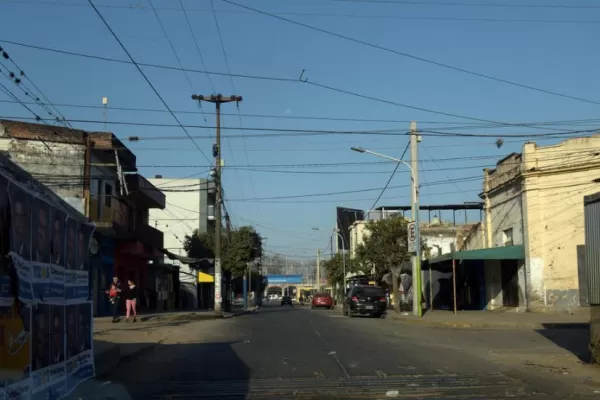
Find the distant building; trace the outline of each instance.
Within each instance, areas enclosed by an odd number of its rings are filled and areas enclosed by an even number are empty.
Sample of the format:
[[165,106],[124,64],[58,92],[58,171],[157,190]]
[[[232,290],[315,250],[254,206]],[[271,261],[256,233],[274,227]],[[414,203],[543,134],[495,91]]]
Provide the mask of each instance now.
[[[183,245],[185,237],[197,230],[201,233],[214,233],[216,224],[215,215],[215,207],[216,195],[214,182],[206,179],[161,178],[157,176],[149,181],[166,195],[165,208],[151,210],[149,218],[150,224],[164,233],[164,248],[175,255],[187,256]],[[191,268],[186,264],[180,264],[180,278],[182,294],[187,298],[182,298],[182,303],[189,307],[198,307],[198,292],[197,288],[198,278],[197,270]],[[206,270],[205,273],[214,273],[214,271]]]

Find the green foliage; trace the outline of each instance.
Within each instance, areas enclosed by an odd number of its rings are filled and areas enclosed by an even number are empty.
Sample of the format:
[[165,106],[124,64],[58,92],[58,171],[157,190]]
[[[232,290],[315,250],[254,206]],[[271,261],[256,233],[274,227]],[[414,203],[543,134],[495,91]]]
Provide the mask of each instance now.
[[[323,267],[326,273],[328,283],[334,286],[339,283],[342,284],[344,275],[343,255],[340,253],[336,253],[332,258],[323,262]],[[346,274],[351,273],[357,272],[357,265],[353,259],[349,259],[346,255]]]
[[[222,246],[222,264],[225,271],[229,271],[234,276],[242,276],[247,267],[247,263],[254,262],[263,255],[262,238],[258,232],[251,226],[243,226],[236,230],[231,232],[229,241],[224,235],[221,242]],[[184,240],[184,248],[189,257],[200,258],[214,258],[214,247],[215,239],[214,234],[204,233],[199,233],[196,229],[191,236],[186,236]]]
[[[394,217],[376,221],[370,221],[367,225],[363,243],[357,246],[355,260],[363,271],[371,271],[372,277],[379,282],[383,277],[387,273],[393,268],[397,268],[405,261],[409,259],[410,255],[407,248],[407,227],[408,221],[401,216],[394,216]],[[423,241],[420,248],[425,248]]]
[[226,247],[223,259],[225,268],[232,272],[232,276],[241,276],[247,268],[249,262],[254,262],[262,256],[262,237],[257,233],[253,227],[249,226],[244,226],[231,233],[231,238]]

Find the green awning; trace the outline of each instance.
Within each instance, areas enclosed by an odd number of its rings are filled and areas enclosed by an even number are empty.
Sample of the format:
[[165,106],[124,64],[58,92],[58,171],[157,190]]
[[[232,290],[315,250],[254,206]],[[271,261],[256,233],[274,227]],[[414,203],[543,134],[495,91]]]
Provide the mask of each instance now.
[[525,257],[524,245],[516,245],[514,246],[506,246],[472,250],[461,251],[442,255],[438,257],[428,260],[429,264],[434,264],[452,260],[453,259],[462,261],[463,260],[517,260],[526,258]]

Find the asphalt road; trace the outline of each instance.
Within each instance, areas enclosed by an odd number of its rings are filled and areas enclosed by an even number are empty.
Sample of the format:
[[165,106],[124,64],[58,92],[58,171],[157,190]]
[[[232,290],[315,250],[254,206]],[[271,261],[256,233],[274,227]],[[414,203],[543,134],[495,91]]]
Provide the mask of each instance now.
[[418,327],[384,319],[354,318],[342,317],[338,311],[318,310],[296,307],[266,307],[255,313],[232,319],[195,322],[189,324],[166,342],[122,365],[108,378],[125,385],[134,399],[241,399],[294,398],[299,399],[396,398],[443,399],[471,399],[528,398],[557,399],[599,397],[589,385],[582,384],[578,374],[544,368],[540,360],[532,364],[523,363],[523,354],[535,355],[547,349],[557,349],[552,358],[566,351],[536,332],[519,332],[463,331]]

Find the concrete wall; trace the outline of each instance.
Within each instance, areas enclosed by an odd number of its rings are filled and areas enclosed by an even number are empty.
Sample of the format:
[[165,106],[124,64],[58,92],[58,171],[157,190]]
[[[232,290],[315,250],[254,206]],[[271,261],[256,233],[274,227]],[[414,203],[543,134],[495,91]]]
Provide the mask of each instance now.
[[520,271],[519,284],[523,277],[523,290],[526,294],[527,308],[534,310],[557,309],[568,309],[579,305],[577,246],[584,244],[583,196],[597,192],[598,184],[593,181],[599,178],[600,158],[600,135],[591,137],[569,139],[556,145],[539,147],[534,143],[526,143],[521,154],[512,154],[498,163],[496,169],[485,171],[483,196],[486,206],[486,234],[488,243],[493,246],[503,246],[503,232],[512,227],[513,244],[525,244],[525,269]]
[[501,268],[499,260],[486,260],[484,264],[484,268],[486,292],[486,309],[491,310],[502,307],[503,303],[503,299],[501,275]]
[[45,144],[38,140],[19,140],[7,136],[4,127],[0,123],[0,151],[6,152],[11,160],[27,171],[42,183],[47,186],[77,210],[84,215],[83,183],[85,145],[46,142]]
[[481,249],[486,248],[486,228],[485,223],[481,222],[471,227],[471,229],[465,232],[464,239],[458,243],[461,250],[468,250]]
[[[166,197],[166,205],[164,210],[156,209],[151,209],[149,213],[149,225],[164,232],[164,245],[166,249],[175,254],[185,256],[187,255],[183,247],[183,242],[186,235],[191,235],[193,231],[197,229],[201,232],[207,232],[210,226],[209,216],[212,212],[207,203],[208,192],[199,188],[206,188],[207,183],[206,179],[182,179],[157,178],[149,180],[152,184],[163,191]],[[186,265],[180,265],[180,282],[196,283],[196,273]],[[177,192],[168,190],[178,190]]]
[[585,243],[584,234],[583,196],[598,192],[598,183],[592,182],[599,177],[598,170],[600,166],[600,135],[594,137],[571,139],[554,146],[538,147],[533,143],[526,144],[523,149],[524,165],[528,172],[525,179],[525,219],[527,230],[527,239],[526,254],[528,265],[527,271],[530,308],[538,308],[568,309],[579,305],[579,288],[577,262],[577,246]]
[[521,189],[522,183],[519,181],[507,183],[501,190],[492,192],[489,196],[490,200],[489,212],[491,220],[491,227],[490,231],[491,237],[491,247],[500,247],[508,245],[519,245],[523,244],[523,219]]
[[364,240],[369,233],[367,226],[367,221],[356,221],[351,225],[350,230],[350,239],[349,250],[350,258],[354,258],[356,253],[356,249],[359,245],[363,243]]

